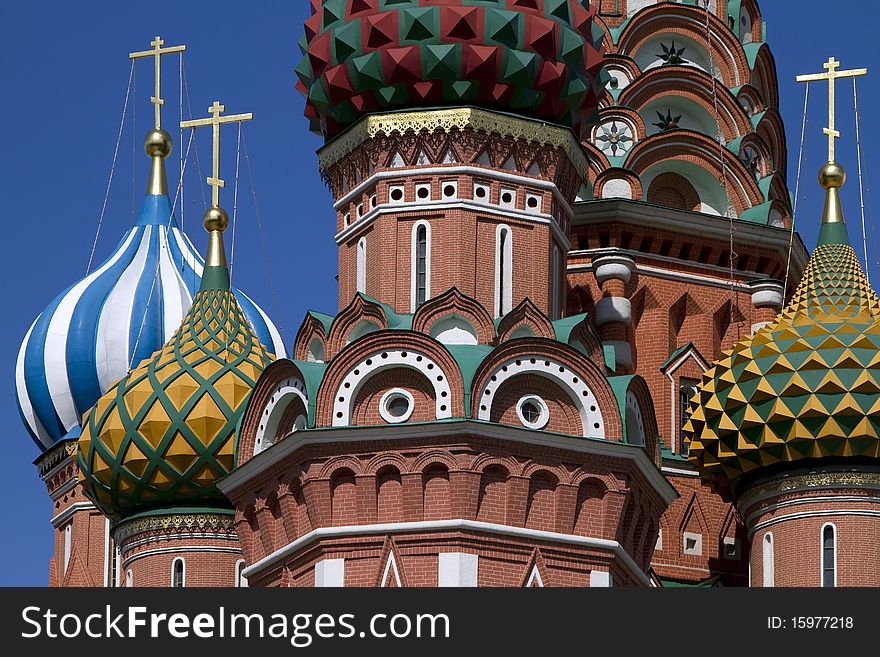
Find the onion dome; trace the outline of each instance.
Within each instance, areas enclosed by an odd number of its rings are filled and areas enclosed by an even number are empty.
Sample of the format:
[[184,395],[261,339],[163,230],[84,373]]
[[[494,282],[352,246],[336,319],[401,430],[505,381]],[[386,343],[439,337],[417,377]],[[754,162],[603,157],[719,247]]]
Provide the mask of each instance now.
[[260,342],[230,286],[221,233],[229,222],[225,211],[215,206],[206,211],[204,224],[210,234],[207,263],[191,308],[168,343],[115,384],[83,418],[83,429],[78,444],[79,477],[87,496],[106,514],[114,518],[161,507],[229,505],[214,483],[233,469],[235,431],[257,377],[274,358]]
[[[133,365],[148,357],[165,343],[179,325],[198,288],[205,264],[172,215],[162,159],[172,151],[170,137],[163,131],[152,130],[147,136],[145,147],[153,162],[148,190],[136,222],[107,259],[92,272],[57,296],[32,324],[20,348],[16,366],[17,400],[22,419],[40,450],[49,449],[56,441],[78,437],[82,415]],[[280,333],[268,317],[247,295],[235,290],[245,317],[270,353],[285,355]]]
[[299,44],[305,56],[297,68],[300,89],[307,98],[305,113],[314,131],[331,138],[366,113],[405,108],[474,105],[516,112],[558,123],[580,131],[596,114],[600,89],[604,88],[602,30],[593,23],[594,13],[588,0],[447,0],[441,3],[430,0],[312,0],[312,15],[305,23],[305,33]]
[[735,345],[706,373],[691,404],[691,417],[684,430],[691,442],[690,457],[704,475],[729,492],[736,492],[742,479],[792,462],[813,459],[880,458],[880,300],[870,286],[849,241],[840,205],[839,190],[845,179],[842,167],[830,162],[820,172],[820,183],[826,190],[825,212],[817,246],[791,302],[776,320]]

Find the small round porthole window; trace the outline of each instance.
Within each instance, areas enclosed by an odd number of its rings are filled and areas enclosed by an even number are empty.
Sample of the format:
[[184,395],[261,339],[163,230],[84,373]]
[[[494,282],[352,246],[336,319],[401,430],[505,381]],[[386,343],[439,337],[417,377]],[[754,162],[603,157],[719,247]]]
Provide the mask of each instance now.
[[397,388],[387,391],[382,397],[379,404],[379,413],[384,420],[389,423],[401,423],[407,421],[411,416],[414,409],[414,399],[411,393],[405,390]]
[[537,396],[533,395],[528,395],[521,398],[517,404],[516,410],[518,418],[525,427],[532,429],[541,429],[545,427],[549,420],[549,410],[544,400]]

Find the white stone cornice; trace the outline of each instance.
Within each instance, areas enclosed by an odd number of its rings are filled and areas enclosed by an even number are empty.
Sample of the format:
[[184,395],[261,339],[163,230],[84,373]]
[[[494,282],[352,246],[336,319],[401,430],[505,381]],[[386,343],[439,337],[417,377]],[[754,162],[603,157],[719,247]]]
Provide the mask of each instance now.
[[52,525],[57,528],[63,524],[73,516],[77,511],[84,511],[97,510],[96,506],[90,502],[75,502],[52,518],[51,521]]
[[320,539],[377,534],[449,531],[461,531],[493,534],[532,540],[553,542],[611,551],[618,557],[624,566],[637,581],[644,586],[650,586],[650,578],[645,574],[619,542],[605,539],[537,530],[500,524],[460,519],[447,520],[389,523],[318,528],[296,539],[245,569],[242,574],[245,578],[250,578],[290,556],[306,546]]
[[355,236],[367,226],[380,216],[388,214],[399,214],[417,212],[440,212],[452,209],[464,209],[479,213],[498,216],[503,221],[516,220],[540,224],[549,225],[555,237],[565,251],[569,250],[571,246],[569,238],[562,230],[552,215],[541,213],[531,213],[467,199],[459,199],[452,201],[432,201],[421,203],[382,204],[371,210],[335,236],[336,243],[341,244]]

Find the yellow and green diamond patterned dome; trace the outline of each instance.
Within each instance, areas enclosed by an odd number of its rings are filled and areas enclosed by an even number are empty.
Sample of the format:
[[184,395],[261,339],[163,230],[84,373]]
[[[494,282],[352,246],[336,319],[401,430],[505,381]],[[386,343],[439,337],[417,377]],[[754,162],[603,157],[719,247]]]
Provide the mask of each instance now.
[[[229,503],[214,484],[234,467],[235,429],[258,377],[273,358],[257,338],[230,288],[222,241],[225,212],[214,207],[206,213],[206,227],[211,226],[209,251],[201,286],[186,317],[169,342],[112,387],[83,418],[83,429],[78,444],[79,478],[87,495],[108,515],[119,518],[154,508],[220,504],[227,507]],[[214,211],[213,225],[207,218]]]
[[810,459],[880,457],[880,301],[868,282],[849,241],[839,202],[839,188],[846,178],[840,165],[830,163],[824,166],[819,179],[827,194],[819,240],[792,300],[776,320],[735,345],[706,373],[691,403],[691,416],[683,431],[690,442],[690,459],[707,479],[712,480],[722,491],[735,492],[743,478],[788,463]]

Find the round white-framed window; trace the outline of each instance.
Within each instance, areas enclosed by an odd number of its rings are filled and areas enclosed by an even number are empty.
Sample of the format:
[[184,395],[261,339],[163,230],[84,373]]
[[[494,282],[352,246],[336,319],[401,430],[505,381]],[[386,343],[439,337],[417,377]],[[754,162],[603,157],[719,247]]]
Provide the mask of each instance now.
[[414,398],[412,394],[404,389],[394,388],[384,393],[379,402],[379,411],[380,415],[386,422],[394,424],[406,422],[412,415],[414,408]]
[[521,423],[526,427],[532,429],[543,429],[548,423],[550,418],[549,409],[543,399],[535,395],[526,395],[519,400],[516,407],[517,416]]

